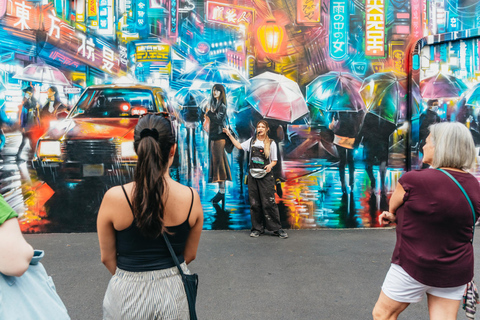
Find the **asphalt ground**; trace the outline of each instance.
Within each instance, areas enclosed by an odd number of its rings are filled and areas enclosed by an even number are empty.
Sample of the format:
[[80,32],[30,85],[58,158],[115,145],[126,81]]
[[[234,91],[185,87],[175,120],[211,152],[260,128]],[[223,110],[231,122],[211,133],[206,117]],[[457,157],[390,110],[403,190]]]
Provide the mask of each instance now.
[[[196,260],[190,264],[190,269],[199,274],[199,286],[197,309],[199,319],[215,320],[219,319],[372,319],[371,313],[390,263],[390,259],[395,243],[395,233],[393,229],[350,229],[340,230],[322,229],[318,230],[288,230],[289,238],[284,240],[267,234],[257,238],[249,238],[249,231],[203,231]],[[102,300],[111,275],[101,263],[96,233],[47,234],[25,235],[27,241],[37,249],[45,249],[45,256],[42,262],[55,282],[57,290],[73,319],[86,320],[102,318]],[[425,298],[421,303],[410,305],[398,319],[429,319]],[[464,311],[459,309],[459,319],[466,319]],[[480,274],[480,264],[476,263],[476,275]],[[478,249],[480,241],[478,236],[474,242]]]

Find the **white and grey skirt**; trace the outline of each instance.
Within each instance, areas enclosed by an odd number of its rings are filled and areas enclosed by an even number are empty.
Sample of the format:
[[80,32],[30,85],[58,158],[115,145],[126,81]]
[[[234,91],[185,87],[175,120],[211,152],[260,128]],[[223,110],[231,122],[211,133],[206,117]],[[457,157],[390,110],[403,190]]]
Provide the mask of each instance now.
[[[122,270],[117,268],[108,285],[103,304],[103,320],[128,320],[132,319],[159,320],[190,320],[188,304],[182,280],[176,265],[175,267],[161,270],[141,272],[131,272]],[[184,273],[191,274],[184,261],[181,266]]]

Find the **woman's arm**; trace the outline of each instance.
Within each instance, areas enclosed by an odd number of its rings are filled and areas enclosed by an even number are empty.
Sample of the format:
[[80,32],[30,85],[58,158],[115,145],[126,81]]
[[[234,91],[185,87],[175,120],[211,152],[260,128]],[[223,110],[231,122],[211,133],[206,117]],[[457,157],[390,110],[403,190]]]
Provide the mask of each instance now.
[[395,213],[398,208],[404,203],[403,200],[405,192],[405,191],[400,183],[397,183],[397,185],[393,194],[390,200],[389,207],[389,211],[385,211],[380,214],[378,218],[380,224],[383,225],[388,225],[391,223],[395,223],[397,219]]
[[116,202],[112,194],[112,188],[106,192],[101,204],[98,214],[97,221],[97,229],[101,254],[101,260],[112,275],[114,274],[117,266],[116,253],[116,244],[115,231],[112,218],[115,214]]
[[404,203],[403,200],[405,193],[405,191],[400,183],[397,183],[397,185],[394,192],[391,197],[389,204],[389,212],[395,214],[396,210]]
[[241,150],[243,149],[240,142],[234,138],[230,131],[226,128],[223,128],[223,132],[229,137],[233,144],[236,148]]
[[198,247],[203,226],[203,220],[204,220],[202,207],[198,193],[194,189],[194,203],[192,208],[192,212],[191,214],[196,220],[190,231],[189,235],[187,239],[186,246],[184,252],[184,256],[186,264],[188,264],[195,259]]
[[270,164],[267,165],[263,168],[265,169],[268,174],[276,164],[278,162],[276,161],[271,161]]
[[34,252],[32,246],[27,243],[22,234],[16,218],[11,218],[0,225],[0,272],[8,276],[21,276],[28,268]]

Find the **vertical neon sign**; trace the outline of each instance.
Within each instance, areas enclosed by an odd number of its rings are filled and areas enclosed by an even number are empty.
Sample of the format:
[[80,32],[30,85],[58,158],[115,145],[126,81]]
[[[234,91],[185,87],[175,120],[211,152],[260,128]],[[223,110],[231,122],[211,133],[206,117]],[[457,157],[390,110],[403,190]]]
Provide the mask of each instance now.
[[412,35],[414,40],[420,39],[423,35],[422,25],[421,18],[421,4],[420,0],[412,0],[411,3],[411,23]]
[[385,57],[385,15],[384,8],[385,10],[384,0],[367,0],[366,5],[366,31],[365,44],[366,42],[365,54],[366,56],[375,57]]
[[179,5],[178,0],[170,0],[169,7],[169,11],[170,15],[169,20],[169,33],[172,38],[176,39],[178,34],[178,11]]
[[329,45],[329,49],[330,55],[332,59],[338,61],[342,61],[347,56],[348,46],[348,34],[347,34],[349,26],[348,1],[346,0],[335,0],[330,2],[330,26]]

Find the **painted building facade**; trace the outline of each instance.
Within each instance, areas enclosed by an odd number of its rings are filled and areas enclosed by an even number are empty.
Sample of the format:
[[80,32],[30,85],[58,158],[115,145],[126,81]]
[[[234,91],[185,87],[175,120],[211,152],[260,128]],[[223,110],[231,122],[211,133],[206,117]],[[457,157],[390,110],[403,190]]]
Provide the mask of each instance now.
[[[83,96],[84,89],[93,85],[137,83],[161,87],[165,108],[177,118],[178,154],[171,173],[173,178],[196,189],[201,197],[205,215],[205,229],[250,229],[250,219],[247,187],[243,183],[249,156],[236,150],[227,154],[232,177],[226,184],[225,208],[209,201],[217,192],[218,184],[208,182],[210,154],[208,145],[209,135],[202,127],[204,113],[210,102],[212,85],[219,83],[226,88],[228,123],[242,142],[253,136],[257,120],[266,119],[270,127],[270,136],[279,145],[280,161],[275,168],[277,199],[284,228],[339,228],[378,227],[377,215],[388,207],[388,200],[402,172],[421,168],[422,149],[427,125],[439,121],[460,121],[470,128],[476,143],[480,146],[477,97],[480,68],[478,35],[480,2],[469,0],[291,0],[231,0],[227,1],[171,0],[80,0],[31,1],[0,0],[0,64],[2,112],[13,121],[18,119],[25,88],[31,85],[40,108],[47,103],[47,89],[54,84],[64,105],[72,108]],[[5,125],[1,192],[21,215],[23,230],[29,232],[94,231],[96,214],[104,192],[113,185],[130,181],[133,175],[112,176],[111,180],[99,179],[92,173],[81,179],[44,181],[32,161],[38,151],[36,142],[48,128],[29,128],[30,148],[26,147],[16,159],[21,139],[20,127]],[[84,166],[92,159],[87,151],[83,151]],[[92,133],[92,139],[104,129],[99,125]]]

